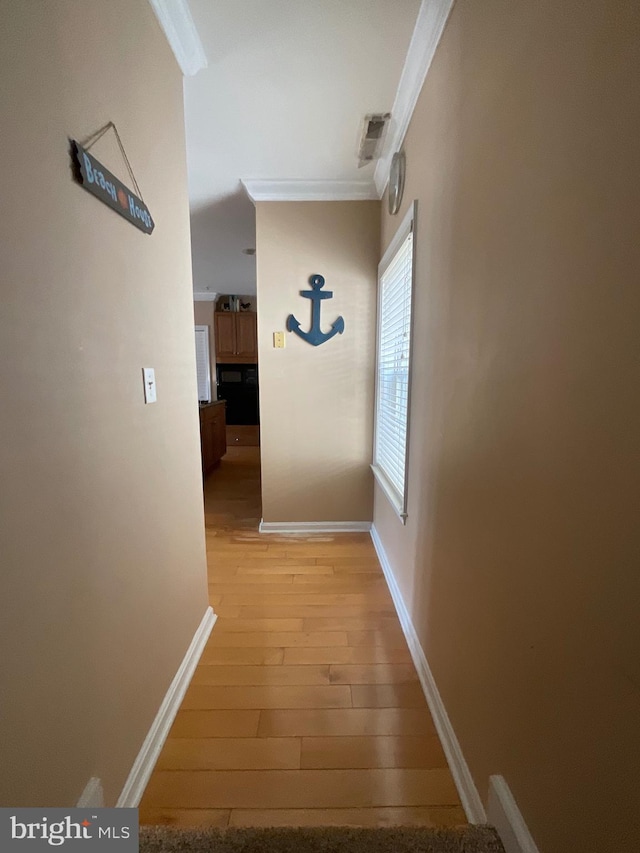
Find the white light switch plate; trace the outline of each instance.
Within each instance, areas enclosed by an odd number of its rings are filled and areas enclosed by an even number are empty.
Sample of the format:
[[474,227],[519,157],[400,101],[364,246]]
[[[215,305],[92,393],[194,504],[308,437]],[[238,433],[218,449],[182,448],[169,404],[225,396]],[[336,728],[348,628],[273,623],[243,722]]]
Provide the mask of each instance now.
[[144,393],[145,397],[145,403],[148,404],[156,402],[157,398],[156,393],[156,389],[155,372],[154,368],[143,368]]

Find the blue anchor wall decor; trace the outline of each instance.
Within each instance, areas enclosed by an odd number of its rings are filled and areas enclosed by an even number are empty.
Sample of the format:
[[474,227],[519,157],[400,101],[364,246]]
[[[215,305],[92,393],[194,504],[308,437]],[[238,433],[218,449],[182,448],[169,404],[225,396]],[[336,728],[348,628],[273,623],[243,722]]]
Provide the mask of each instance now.
[[302,331],[299,323],[292,313],[288,316],[286,326],[288,331],[294,331],[299,337],[316,347],[329,340],[335,335],[344,333],[344,320],[342,316],[338,317],[331,327],[331,331],[325,334],[321,331],[320,324],[321,300],[333,298],[333,291],[321,291],[325,283],[324,276],[315,273],[308,279],[311,286],[311,291],[300,291],[301,296],[312,300],[312,321],[310,330],[306,332]]

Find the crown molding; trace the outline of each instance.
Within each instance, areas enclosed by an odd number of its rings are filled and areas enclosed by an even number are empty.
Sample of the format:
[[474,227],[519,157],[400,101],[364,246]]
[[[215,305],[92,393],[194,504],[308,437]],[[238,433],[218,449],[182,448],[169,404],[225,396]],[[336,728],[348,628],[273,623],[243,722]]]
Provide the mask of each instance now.
[[242,184],[252,202],[273,201],[322,201],[345,200],[373,200],[382,198],[387,184],[392,156],[402,145],[418,98],[453,5],[454,0],[422,0],[400,79],[392,110],[392,124],[387,134],[382,153],[375,170],[373,181],[303,180],[274,180],[250,179],[242,180]]
[[207,58],[189,7],[187,0],[149,0],[184,76],[192,76],[208,65]]
[[373,181],[308,180],[272,180],[248,179],[241,182],[249,197],[254,203],[266,201],[336,201],[359,200],[377,200],[379,196]]
[[454,2],[454,0],[422,0],[397,90],[392,110],[392,124],[383,147],[383,152],[376,166],[374,179],[379,199],[381,198],[388,182],[390,164],[394,152],[401,148],[419,95]]

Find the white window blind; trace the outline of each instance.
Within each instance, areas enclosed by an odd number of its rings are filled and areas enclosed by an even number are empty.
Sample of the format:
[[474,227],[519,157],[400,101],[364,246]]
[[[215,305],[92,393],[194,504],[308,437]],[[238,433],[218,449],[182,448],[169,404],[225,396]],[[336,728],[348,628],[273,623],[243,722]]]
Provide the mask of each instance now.
[[406,518],[406,478],[411,336],[411,319],[413,280],[413,210],[410,216],[402,225],[395,240],[380,266],[379,287],[379,324],[377,354],[376,393],[376,416],[373,471],[402,519]]
[[205,325],[203,326],[195,326],[195,336],[196,356],[197,376],[198,398],[199,402],[211,402],[211,384],[210,361],[209,336],[209,327]]

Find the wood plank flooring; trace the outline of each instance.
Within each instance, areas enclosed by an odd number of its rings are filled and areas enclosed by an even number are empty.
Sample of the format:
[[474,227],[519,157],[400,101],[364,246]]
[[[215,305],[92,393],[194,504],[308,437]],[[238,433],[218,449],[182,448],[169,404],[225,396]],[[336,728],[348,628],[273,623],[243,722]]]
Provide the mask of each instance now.
[[260,517],[259,447],[232,447],[205,485],[205,506],[210,599],[219,617],[140,805],[140,822],[193,826],[461,824],[465,818],[369,536],[365,534],[263,536],[256,531]]

